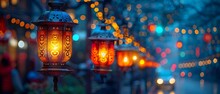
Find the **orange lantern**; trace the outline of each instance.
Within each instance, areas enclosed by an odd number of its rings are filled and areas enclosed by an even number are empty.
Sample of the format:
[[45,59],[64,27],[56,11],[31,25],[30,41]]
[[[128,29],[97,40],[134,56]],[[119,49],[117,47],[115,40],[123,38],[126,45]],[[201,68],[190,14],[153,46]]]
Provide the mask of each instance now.
[[137,48],[130,44],[122,44],[116,47],[117,59],[117,65],[120,67],[121,71],[125,72],[126,71],[129,69],[138,58],[139,57],[138,54],[138,48]]
[[139,68],[141,69],[148,68],[148,67],[151,68],[156,68],[160,66],[159,63],[155,62],[151,60],[147,60],[144,54],[145,53],[141,53],[141,55],[140,59],[138,63]]
[[39,71],[42,73],[48,75],[54,76],[54,89],[56,92],[57,88],[57,80],[58,80],[57,76],[73,71],[66,67],[66,62],[71,58],[72,52],[72,28],[74,25],[69,15],[65,12],[61,11],[62,7],[63,7],[64,3],[60,2],[50,2],[48,5],[51,7],[52,11],[47,11],[42,15],[39,18],[34,24],[38,26],[37,38],[38,52],[38,56],[43,63],[43,68]]
[[111,71],[110,66],[113,64],[114,60],[115,52],[114,45],[114,41],[117,39],[113,36],[112,32],[106,30],[106,26],[104,23],[99,26],[101,26],[100,30],[99,30],[92,32],[92,36],[88,38],[91,40],[91,51],[90,55],[91,55],[90,57],[94,65],[94,68],[91,70],[95,70],[93,71],[100,74],[105,74]]

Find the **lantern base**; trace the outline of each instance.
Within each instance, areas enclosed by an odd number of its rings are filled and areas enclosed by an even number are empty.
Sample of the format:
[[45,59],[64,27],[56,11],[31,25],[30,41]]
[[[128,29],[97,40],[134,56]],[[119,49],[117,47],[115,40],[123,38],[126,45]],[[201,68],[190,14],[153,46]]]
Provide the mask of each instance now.
[[103,75],[108,73],[112,71],[109,67],[94,67],[94,68],[90,70],[92,70],[96,73],[100,74],[104,74]]
[[69,73],[73,73],[74,71],[69,68],[69,67],[65,65],[59,66],[53,66],[49,65],[51,66],[45,66],[44,64],[43,68],[42,68],[38,71],[44,75],[53,76],[57,76],[64,75]]

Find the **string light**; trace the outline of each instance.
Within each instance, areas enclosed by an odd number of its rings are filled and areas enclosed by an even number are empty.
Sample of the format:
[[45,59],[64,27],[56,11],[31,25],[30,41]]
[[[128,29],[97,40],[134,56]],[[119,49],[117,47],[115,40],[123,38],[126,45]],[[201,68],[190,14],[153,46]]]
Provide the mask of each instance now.
[[81,20],[85,20],[86,18],[86,16],[85,15],[81,15],[80,18]]

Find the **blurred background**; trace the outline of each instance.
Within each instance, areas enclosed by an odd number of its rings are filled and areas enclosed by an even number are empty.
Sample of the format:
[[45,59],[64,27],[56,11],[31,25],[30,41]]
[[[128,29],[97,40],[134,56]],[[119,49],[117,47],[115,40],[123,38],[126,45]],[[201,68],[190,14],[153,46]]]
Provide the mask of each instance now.
[[[103,18],[102,9],[102,2],[95,0],[59,0],[66,3],[65,10],[70,16],[74,23],[79,24],[73,27],[73,34],[72,38],[73,42],[73,49],[72,56],[67,64],[75,70],[75,73],[59,77],[58,93],[63,94],[220,94],[220,67],[219,63],[220,55],[220,9],[220,0],[105,0],[105,8],[104,10],[106,17],[107,30],[110,30],[117,39],[124,36],[117,31],[121,30],[123,25],[126,25],[128,29],[135,46],[139,47],[140,51],[146,52],[145,55],[146,59],[153,61],[161,65],[158,67],[149,66],[144,68],[139,68],[139,66],[134,66],[125,73],[120,72],[115,61],[112,67],[113,71],[107,74],[104,83],[99,75],[90,70],[93,65],[89,57],[90,47],[87,38],[92,34],[90,33],[100,27],[96,24]],[[42,13],[49,9],[48,4],[49,0],[0,0],[0,58],[1,62],[0,71],[0,89],[3,94],[11,94],[3,91],[8,90],[16,93],[41,94],[49,94],[53,93],[53,82],[52,78],[43,75],[37,72],[43,66],[37,55],[37,47],[36,40],[37,28],[32,22],[36,21]],[[8,69],[8,65],[13,66]],[[10,73],[13,75],[5,75]]]

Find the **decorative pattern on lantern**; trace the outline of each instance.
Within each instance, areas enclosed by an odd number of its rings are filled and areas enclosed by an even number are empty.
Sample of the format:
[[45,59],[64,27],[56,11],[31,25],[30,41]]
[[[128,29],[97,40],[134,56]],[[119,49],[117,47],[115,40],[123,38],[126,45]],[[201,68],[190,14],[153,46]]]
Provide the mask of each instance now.
[[92,36],[88,38],[91,40],[91,51],[90,55],[92,56],[90,56],[92,63],[93,61],[94,67],[92,70],[94,70],[94,72],[101,74],[105,74],[111,71],[110,66],[113,64],[114,60],[115,53],[114,46],[114,42],[116,39],[112,34],[112,32],[108,31],[104,28],[107,26],[103,23],[104,24],[100,24],[101,29],[93,32],[92,31]]
[[38,47],[38,55],[41,61],[46,65],[52,64],[53,65],[62,65],[70,59],[72,52],[72,32],[70,28],[71,27],[67,27],[63,28],[62,26],[55,26],[53,27],[48,27],[50,28],[44,27],[39,27],[37,35]]
[[138,48],[134,46],[131,44],[124,44],[126,43],[116,46],[117,60],[117,65],[120,67],[121,71],[125,72],[126,71],[132,66],[135,61],[137,61],[138,57],[139,57],[138,54]]
[[57,83],[58,79],[57,76],[71,72],[73,71],[66,66],[66,62],[71,58],[72,52],[72,28],[75,24],[72,21],[69,15],[65,12],[61,11],[63,7],[64,3],[58,1],[54,1],[47,4],[51,7],[51,11],[47,11],[42,15],[41,15],[37,21],[32,23],[38,26],[37,38],[38,52],[38,56],[43,63],[43,68],[39,71],[42,73],[50,76],[54,76],[54,89],[56,92],[57,88]]

